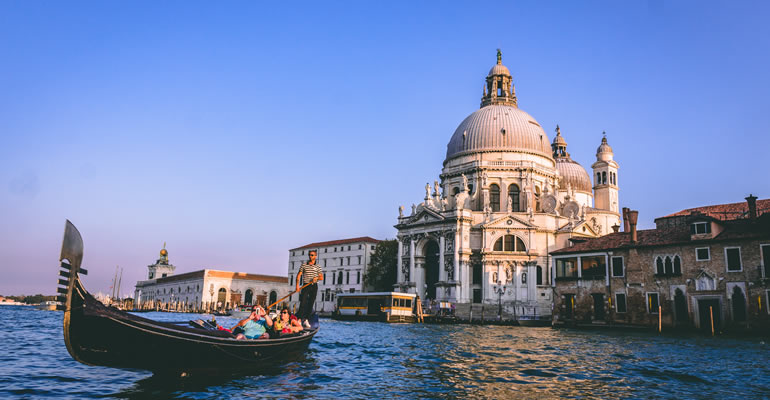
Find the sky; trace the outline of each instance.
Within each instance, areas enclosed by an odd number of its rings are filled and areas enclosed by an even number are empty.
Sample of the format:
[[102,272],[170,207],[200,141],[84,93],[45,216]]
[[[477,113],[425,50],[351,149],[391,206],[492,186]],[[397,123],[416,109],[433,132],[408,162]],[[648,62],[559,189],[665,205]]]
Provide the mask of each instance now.
[[122,293],[132,294],[135,281],[145,279],[164,242],[178,273],[210,268],[286,276],[289,250],[312,242],[355,237],[394,238],[398,206],[421,202],[425,183],[438,179],[450,137],[461,121],[478,108],[485,76],[495,62],[497,47],[513,76],[520,108],[532,115],[552,138],[558,123],[573,158],[589,170],[604,130],[619,165],[620,206],[639,210],[640,229],[655,227],[653,219],[685,208],[742,201],[751,193],[762,199],[770,197],[765,151],[770,145],[770,31],[768,2],[652,1],[623,2],[515,1],[489,4],[468,2],[292,2],[287,5],[248,1],[210,2],[199,1],[67,2],[4,1],[0,9],[0,295],[54,294],[64,220],[69,219],[80,229],[85,245],[85,285],[93,292],[108,292],[117,267],[123,268]]

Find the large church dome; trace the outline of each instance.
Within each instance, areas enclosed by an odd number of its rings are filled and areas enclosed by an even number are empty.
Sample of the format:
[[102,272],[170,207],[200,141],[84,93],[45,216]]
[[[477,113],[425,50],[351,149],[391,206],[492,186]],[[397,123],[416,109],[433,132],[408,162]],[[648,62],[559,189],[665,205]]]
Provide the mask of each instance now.
[[551,158],[550,142],[546,134],[538,122],[527,113],[513,106],[501,105],[488,105],[473,113],[464,120],[455,131],[447,146],[446,160],[469,153],[491,151],[518,151],[536,154]]
[[481,108],[463,120],[454,133],[447,146],[446,160],[471,153],[495,151],[508,151],[529,153],[551,158],[550,142],[546,134],[538,122],[531,116],[518,108],[515,90],[509,70],[501,63],[501,54],[498,49],[497,64],[493,66],[486,78],[486,82],[481,103]]

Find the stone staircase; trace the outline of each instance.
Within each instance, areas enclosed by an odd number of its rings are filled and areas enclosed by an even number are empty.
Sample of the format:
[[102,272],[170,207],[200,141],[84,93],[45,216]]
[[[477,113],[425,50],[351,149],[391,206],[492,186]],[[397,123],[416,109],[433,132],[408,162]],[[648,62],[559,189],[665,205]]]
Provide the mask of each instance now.
[[[478,304],[464,303],[455,305],[455,316],[458,320],[475,322],[488,321],[493,322],[498,320],[498,316],[499,310],[498,305],[486,304]],[[500,315],[502,321],[510,321],[514,320],[514,315],[506,311],[504,306],[502,312]]]

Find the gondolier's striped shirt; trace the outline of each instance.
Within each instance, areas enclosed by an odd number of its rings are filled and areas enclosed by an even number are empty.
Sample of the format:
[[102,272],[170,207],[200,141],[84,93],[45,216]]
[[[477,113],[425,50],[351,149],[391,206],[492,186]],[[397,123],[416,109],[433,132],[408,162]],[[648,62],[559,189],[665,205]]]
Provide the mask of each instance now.
[[322,272],[321,267],[317,264],[303,264],[300,268],[299,272],[302,272],[302,278],[303,284],[310,283],[314,279],[319,276]]

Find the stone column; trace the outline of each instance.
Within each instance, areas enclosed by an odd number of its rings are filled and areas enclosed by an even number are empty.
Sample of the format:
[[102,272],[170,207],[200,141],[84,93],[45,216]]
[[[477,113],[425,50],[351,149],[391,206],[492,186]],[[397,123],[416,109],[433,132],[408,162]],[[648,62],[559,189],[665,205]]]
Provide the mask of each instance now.
[[404,279],[402,268],[403,246],[402,242],[400,238],[397,238],[397,266],[396,264],[397,270],[397,282],[395,283],[399,284],[403,283]]
[[444,266],[445,237],[442,234],[439,238],[439,281],[446,282],[446,272]]
[[415,276],[412,280],[415,284],[416,293],[420,296],[421,300],[425,300],[426,298],[425,284],[426,280],[425,257],[420,256],[415,258]]
[[410,256],[409,263],[409,281],[414,282],[415,280],[415,242],[414,238],[410,238],[410,253],[409,258]]
[[[457,282],[462,281],[460,274],[460,263],[459,244],[460,246],[459,240],[460,236],[458,231],[456,231],[455,234],[454,247],[453,245],[454,251],[454,264],[453,279]],[[461,294],[458,286],[456,297],[459,299]]]

